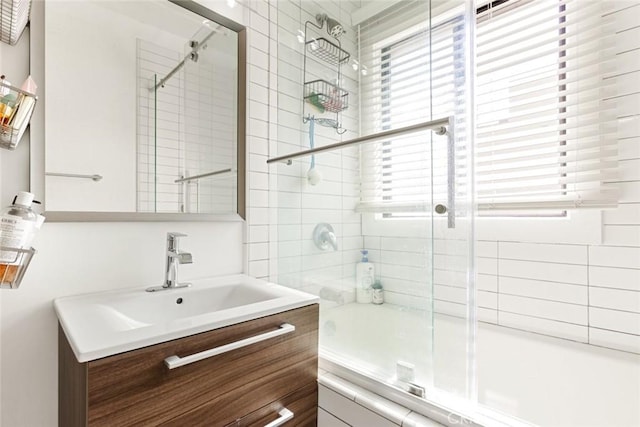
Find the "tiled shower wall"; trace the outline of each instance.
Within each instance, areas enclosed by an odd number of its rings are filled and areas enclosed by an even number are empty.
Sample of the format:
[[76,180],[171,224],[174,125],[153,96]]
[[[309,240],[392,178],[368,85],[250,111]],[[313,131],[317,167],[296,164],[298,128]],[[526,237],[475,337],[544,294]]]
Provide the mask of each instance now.
[[[278,258],[272,265],[271,273],[280,283],[317,292],[323,286],[351,291],[353,284],[354,266],[362,245],[360,215],[354,211],[358,198],[358,150],[353,148],[316,155],[315,168],[323,176],[319,184],[311,185],[306,179],[311,158],[303,158],[290,165],[280,164],[272,166],[278,173],[273,175],[272,189],[277,199],[277,230],[274,230]],[[350,12],[359,2],[286,1],[278,2],[277,31],[278,38],[277,95],[276,151],[279,155],[308,148],[310,125],[303,122],[303,82],[319,78],[330,81],[338,77],[336,69],[307,53],[307,75],[303,76],[304,35],[305,21],[315,22],[316,14],[325,13],[343,23],[348,32],[340,38],[342,48],[354,55],[357,32],[350,28]],[[355,137],[358,133],[357,73],[346,63],[342,68],[342,79],[338,84],[349,92],[349,107],[341,113],[340,121],[347,131],[341,135],[331,128],[315,125],[315,145],[319,146]],[[323,251],[317,248],[312,241],[313,229],[320,223],[328,223],[334,228],[339,249]],[[333,114],[322,114],[306,103],[304,112],[319,117],[336,118]],[[327,34],[319,34],[331,39]]]

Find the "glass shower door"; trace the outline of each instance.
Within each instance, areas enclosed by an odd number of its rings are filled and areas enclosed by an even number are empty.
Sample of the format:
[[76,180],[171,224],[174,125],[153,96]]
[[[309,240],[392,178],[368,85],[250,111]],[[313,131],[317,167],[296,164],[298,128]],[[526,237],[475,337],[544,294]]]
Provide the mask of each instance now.
[[[277,241],[272,247],[278,258],[270,265],[271,280],[320,296],[320,347],[323,360],[338,364],[373,380],[431,400],[473,396],[472,368],[473,344],[468,338],[473,331],[468,318],[474,314],[467,303],[473,295],[470,268],[472,220],[469,199],[471,170],[465,165],[468,158],[465,127],[468,107],[465,100],[468,52],[465,47],[465,1],[428,2],[402,1],[368,16],[352,2],[337,2],[331,11],[322,10],[316,1],[278,2],[278,113],[273,157],[382,133],[383,138],[292,159],[290,163],[270,163],[270,190],[277,209],[274,224]],[[351,55],[336,86],[349,93],[349,107],[342,112],[341,134],[304,114],[311,110],[318,118],[320,107],[304,97],[305,77],[321,69],[312,57],[306,57],[307,37],[291,28],[304,28],[307,18],[325,14],[347,31],[340,34],[340,48]],[[367,251],[367,263],[374,267],[373,288],[363,293],[357,265],[364,262],[362,251]],[[325,244],[314,239],[316,229],[328,230]],[[442,119],[442,125],[420,129],[413,126]],[[374,304],[373,294],[382,290],[384,303]],[[332,40],[330,32],[321,36]]]

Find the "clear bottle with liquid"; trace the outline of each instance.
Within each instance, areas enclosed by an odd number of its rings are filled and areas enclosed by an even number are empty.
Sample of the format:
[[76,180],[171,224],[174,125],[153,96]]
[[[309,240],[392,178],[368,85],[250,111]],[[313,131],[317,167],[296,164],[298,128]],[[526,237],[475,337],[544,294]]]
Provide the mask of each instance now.
[[359,303],[372,303],[372,285],[374,284],[375,270],[374,264],[368,261],[368,250],[362,250],[362,260],[356,264],[356,301]]
[[34,196],[32,193],[24,192],[19,192],[14,198],[12,205],[0,211],[0,246],[6,250],[0,250],[0,282],[5,283],[10,283],[14,281],[21,261],[20,253],[12,250],[7,250],[7,248],[20,249],[28,249],[36,232],[41,226],[44,221],[44,217],[34,212],[31,207]]

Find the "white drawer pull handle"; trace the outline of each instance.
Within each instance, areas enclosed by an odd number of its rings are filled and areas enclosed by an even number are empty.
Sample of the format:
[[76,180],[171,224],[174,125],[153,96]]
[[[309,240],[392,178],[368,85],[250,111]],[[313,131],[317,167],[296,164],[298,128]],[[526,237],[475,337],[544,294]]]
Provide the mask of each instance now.
[[280,417],[266,425],[264,426],[267,427],[276,427],[280,426],[294,417],[294,413],[287,409],[288,408],[284,408],[279,411],[279,416]]
[[284,322],[277,330],[265,333],[244,339],[218,347],[188,356],[182,358],[176,355],[168,357],[164,360],[165,364],[169,369],[173,369],[212,357],[247,346],[266,340],[282,335],[290,333],[295,331],[295,326]]

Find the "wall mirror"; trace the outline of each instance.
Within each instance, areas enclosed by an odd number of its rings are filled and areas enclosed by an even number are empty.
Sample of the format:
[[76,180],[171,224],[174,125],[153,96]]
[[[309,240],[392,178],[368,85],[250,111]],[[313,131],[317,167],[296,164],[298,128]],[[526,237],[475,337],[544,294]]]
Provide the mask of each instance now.
[[45,210],[51,220],[203,220],[224,217],[244,217],[246,44],[244,27],[192,1],[145,0],[141,1],[50,1],[44,2],[44,174]]

